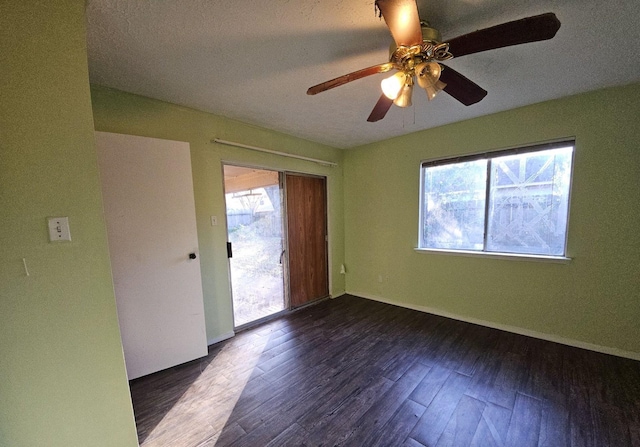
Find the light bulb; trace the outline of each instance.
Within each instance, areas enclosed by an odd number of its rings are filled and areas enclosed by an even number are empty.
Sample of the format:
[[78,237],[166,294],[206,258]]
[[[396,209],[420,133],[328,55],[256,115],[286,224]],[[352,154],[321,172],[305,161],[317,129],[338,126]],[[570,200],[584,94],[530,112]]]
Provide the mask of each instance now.
[[382,90],[385,96],[390,99],[395,100],[398,96],[400,92],[406,81],[404,72],[400,71],[392,76],[381,81],[381,86]]

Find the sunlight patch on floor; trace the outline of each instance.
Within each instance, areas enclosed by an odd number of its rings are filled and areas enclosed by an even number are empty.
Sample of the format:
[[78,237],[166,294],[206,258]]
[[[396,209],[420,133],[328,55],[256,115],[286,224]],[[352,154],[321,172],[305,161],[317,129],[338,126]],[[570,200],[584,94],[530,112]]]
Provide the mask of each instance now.
[[[269,334],[264,335],[245,333],[228,342],[202,372],[199,376],[140,445],[144,447],[150,447],[215,445],[215,444],[244,389],[269,339]],[[243,344],[241,357],[236,354],[236,346]]]

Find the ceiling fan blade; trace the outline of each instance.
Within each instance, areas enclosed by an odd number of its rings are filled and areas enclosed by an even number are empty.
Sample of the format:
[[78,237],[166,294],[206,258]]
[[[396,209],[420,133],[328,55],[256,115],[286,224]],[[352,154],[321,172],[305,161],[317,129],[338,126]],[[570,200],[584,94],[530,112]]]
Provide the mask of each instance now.
[[373,109],[371,113],[367,119],[368,122],[375,122],[380,120],[384,118],[386,114],[393,104],[393,100],[389,99],[383,94],[382,94]]
[[503,47],[544,40],[553,38],[560,27],[560,22],[552,12],[505,23],[460,36],[448,41],[450,53],[457,57]]
[[349,82],[363,78],[374,74],[387,72],[393,68],[393,64],[389,63],[384,63],[359,70],[336,78],[311,87],[307,91],[307,95],[314,95],[345,84]]
[[442,71],[440,77],[440,81],[444,82],[446,85],[443,90],[451,96],[465,105],[469,106],[482,100],[487,95],[487,91],[482,88],[461,74],[447,66],[442,65]]
[[388,27],[397,46],[408,46],[421,44],[423,39],[422,34],[416,1],[414,0],[376,0],[376,4]]

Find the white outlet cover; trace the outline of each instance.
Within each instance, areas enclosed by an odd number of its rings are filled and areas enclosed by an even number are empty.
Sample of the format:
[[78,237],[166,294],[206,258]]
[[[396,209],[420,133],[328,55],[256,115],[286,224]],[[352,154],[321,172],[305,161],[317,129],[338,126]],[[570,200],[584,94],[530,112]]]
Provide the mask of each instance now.
[[49,217],[48,220],[49,237],[51,242],[60,241],[71,241],[70,231],[68,217]]

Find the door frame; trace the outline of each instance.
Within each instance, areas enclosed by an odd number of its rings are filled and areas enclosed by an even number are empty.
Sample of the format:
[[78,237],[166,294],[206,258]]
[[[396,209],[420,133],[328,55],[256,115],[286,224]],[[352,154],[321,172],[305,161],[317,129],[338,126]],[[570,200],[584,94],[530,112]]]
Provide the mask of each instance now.
[[[283,217],[283,244],[285,248],[285,256],[283,260],[283,267],[286,261],[285,273],[285,302],[286,308],[282,311],[240,326],[234,326],[234,331],[238,331],[252,327],[292,311],[290,303],[289,276],[288,278],[289,269],[288,226],[286,199],[287,190],[286,185],[286,174],[299,175],[324,179],[326,192],[325,203],[326,210],[325,223],[326,229],[328,292],[328,298],[332,298],[331,292],[332,288],[332,271],[331,234],[329,222],[331,214],[329,205],[331,195],[329,185],[329,178],[323,175],[302,170],[292,170],[227,159],[221,159],[220,166],[222,179],[223,199],[225,206],[224,224],[225,236],[228,240],[228,224],[226,214],[226,190],[224,182],[224,166],[229,165],[253,169],[266,170],[278,172],[282,184],[283,196],[283,208],[284,212]],[[233,296],[231,280],[231,271],[229,258],[227,258],[227,269],[229,285],[229,295],[232,311],[233,309]],[[294,309],[294,311],[306,307],[302,306]]]

